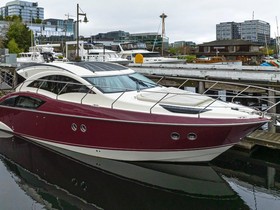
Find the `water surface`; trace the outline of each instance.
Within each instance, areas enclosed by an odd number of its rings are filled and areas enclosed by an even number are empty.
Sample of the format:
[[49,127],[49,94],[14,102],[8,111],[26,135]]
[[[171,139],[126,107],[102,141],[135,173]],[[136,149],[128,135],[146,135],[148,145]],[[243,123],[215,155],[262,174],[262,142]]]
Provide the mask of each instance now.
[[260,209],[278,210],[280,205],[280,181],[279,163],[275,160],[280,160],[280,152],[276,150],[259,149],[251,154],[235,150],[229,150],[208,164],[182,164],[160,163],[130,163],[99,158],[93,158],[92,165],[87,165],[31,143],[25,140],[12,136],[0,139],[0,209],[18,210],[39,209],[126,209],[133,210],[166,209],[170,210],[191,209]]

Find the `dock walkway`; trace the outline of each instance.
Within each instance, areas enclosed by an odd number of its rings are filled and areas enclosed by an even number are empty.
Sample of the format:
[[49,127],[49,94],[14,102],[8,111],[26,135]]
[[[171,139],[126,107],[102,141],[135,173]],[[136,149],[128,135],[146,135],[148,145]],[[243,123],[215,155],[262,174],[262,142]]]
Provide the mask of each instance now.
[[238,144],[239,147],[242,147],[247,149],[251,149],[255,146],[257,145],[275,149],[280,149],[280,133],[274,133],[266,131],[260,130],[256,130],[256,131],[247,136],[247,137]]

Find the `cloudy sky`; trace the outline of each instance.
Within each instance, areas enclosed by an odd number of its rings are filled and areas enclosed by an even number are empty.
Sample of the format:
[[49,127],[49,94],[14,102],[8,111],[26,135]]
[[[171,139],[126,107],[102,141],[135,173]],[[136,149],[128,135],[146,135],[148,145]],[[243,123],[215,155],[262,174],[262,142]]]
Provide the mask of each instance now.
[[[242,22],[246,20],[256,19],[268,22],[271,26],[271,37],[277,36],[277,28],[276,19],[280,25],[280,0],[270,0],[269,2],[262,0],[196,0],[143,0],[139,1],[131,0],[81,0],[77,1],[67,0],[31,0],[31,2],[38,2],[39,6],[45,8],[45,18],[53,18],[66,19],[65,14],[69,14],[71,18],[76,19],[76,14],[77,4],[78,2],[82,12],[87,14],[89,22],[86,24],[80,24],[80,34],[86,36],[94,35],[101,33],[117,30],[122,30],[131,33],[158,32],[161,33],[161,20],[159,16],[164,12],[168,16],[166,19],[166,36],[169,37],[170,42],[178,41],[182,40],[187,41],[193,41],[198,44],[215,40],[215,34],[216,24],[222,22]],[[3,6],[12,0],[0,0],[0,6]]]

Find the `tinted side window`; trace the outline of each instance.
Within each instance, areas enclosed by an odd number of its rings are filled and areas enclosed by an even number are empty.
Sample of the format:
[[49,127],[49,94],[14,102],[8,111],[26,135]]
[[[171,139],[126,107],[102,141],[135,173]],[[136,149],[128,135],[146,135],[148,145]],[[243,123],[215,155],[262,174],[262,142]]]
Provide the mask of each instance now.
[[5,106],[19,107],[32,109],[36,109],[41,106],[41,105],[45,103],[45,101],[35,98],[26,96],[13,96],[9,98],[8,98],[0,103],[0,105]]
[[30,97],[20,96],[16,98],[15,103],[15,107],[20,107],[32,109],[36,109],[41,106],[41,105],[45,103],[46,102],[39,99]]
[[15,102],[16,96],[14,96],[9,98],[8,98],[0,103],[0,105],[5,106],[14,106],[15,104]]
[[27,86],[30,87],[42,89],[52,92],[56,94],[63,94],[73,92],[91,93],[95,93],[88,88],[88,87],[73,79],[72,78],[60,75],[52,75],[50,76],[46,76],[34,81]]

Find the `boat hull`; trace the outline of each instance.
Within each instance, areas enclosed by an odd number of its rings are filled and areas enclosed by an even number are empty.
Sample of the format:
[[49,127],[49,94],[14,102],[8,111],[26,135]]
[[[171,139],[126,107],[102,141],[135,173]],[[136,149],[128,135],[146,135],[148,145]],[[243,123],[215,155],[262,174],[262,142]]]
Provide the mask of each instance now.
[[7,131],[31,140],[48,147],[59,150],[66,150],[87,155],[119,160],[132,161],[161,161],[184,162],[210,161],[217,156],[238,142],[245,136],[263,124],[268,120],[263,118],[241,119],[208,119],[193,117],[181,117],[160,115],[97,107],[44,98],[47,102],[45,107],[44,105],[37,110],[4,106],[0,106],[0,129]]
[[80,160],[84,161],[85,157],[79,159],[79,154],[86,155],[89,160],[91,156],[116,160],[129,161],[150,161],[173,162],[207,162],[213,159],[225,151],[229,149],[232,145],[223,146],[215,148],[209,148],[193,150],[167,151],[137,151],[115,150],[83,147],[63,144],[40,140],[28,137],[25,137],[30,140],[43,146],[51,149],[68,156]]

